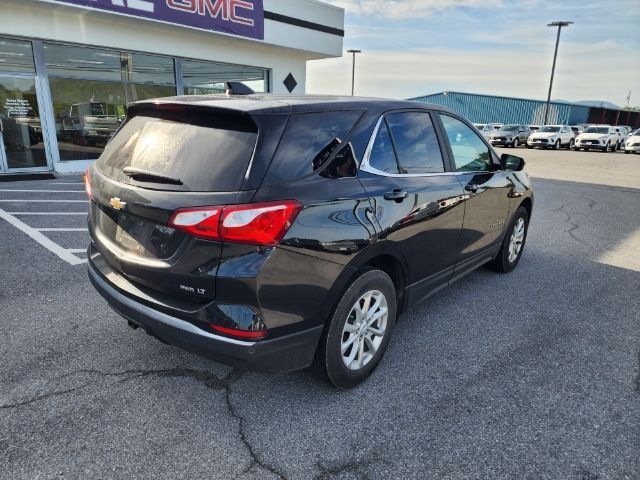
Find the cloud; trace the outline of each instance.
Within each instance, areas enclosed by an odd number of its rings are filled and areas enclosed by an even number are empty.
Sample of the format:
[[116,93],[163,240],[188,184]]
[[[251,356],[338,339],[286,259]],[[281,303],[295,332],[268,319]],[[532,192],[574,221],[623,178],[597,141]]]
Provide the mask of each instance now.
[[328,3],[344,8],[348,14],[359,15],[393,20],[426,18],[435,13],[459,7],[494,7],[503,3],[502,0],[330,0]]
[[[403,52],[375,51],[367,52],[358,56],[356,71],[356,95],[398,98],[408,98],[448,90],[528,98],[542,99],[546,97],[552,58],[549,51],[498,51],[491,49],[470,52],[465,50],[443,49],[423,49]],[[609,100],[623,106],[629,90],[640,92],[640,64],[628,61],[628,57],[618,45],[609,41],[589,45],[565,42],[557,67],[552,97],[574,101],[585,99]],[[345,94],[350,93],[351,69],[350,57],[307,62],[307,89],[308,93]],[[593,69],[593,65],[584,62],[583,58],[601,58],[606,68]]]

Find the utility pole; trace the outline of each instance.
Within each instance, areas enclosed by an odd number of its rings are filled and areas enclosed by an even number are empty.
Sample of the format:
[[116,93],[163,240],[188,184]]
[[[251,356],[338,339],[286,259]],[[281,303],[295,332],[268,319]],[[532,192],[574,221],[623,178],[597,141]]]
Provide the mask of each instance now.
[[561,31],[562,27],[566,27],[574,23],[570,21],[558,21],[550,23],[546,26],[551,27],[558,27],[553,63],[550,82],[547,100],[545,109],[544,124],[545,125],[547,124],[550,104],[551,95],[554,77],[556,62]]
[[355,60],[356,54],[361,53],[363,52],[360,50],[354,49],[350,49],[346,52],[352,54],[352,73],[351,92],[351,96],[354,96],[355,70]]

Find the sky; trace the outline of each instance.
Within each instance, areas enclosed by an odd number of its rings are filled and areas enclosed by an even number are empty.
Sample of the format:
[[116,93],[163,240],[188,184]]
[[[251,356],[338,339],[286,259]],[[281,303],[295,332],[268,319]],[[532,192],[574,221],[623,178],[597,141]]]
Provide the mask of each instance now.
[[[640,106],[640,0],[597,1],[593,0],[532,0],[518,1],[496,0],[331,0],[327,2],[346,9],[344,49],[362,49],[356,60],[355,95],[397,98],[409,98],[445,91],[457,91],[538,99],[546,99],[557,30],[545,25],[556,20],[574,21],[574,25],[562,29],[552,99],[572,101],[589,100],[606,100],[624,107],[631,90],[630,106]],[[351,94],[351,55],[346,53],[340,58],[310,61],[307,65],[307,94]]]

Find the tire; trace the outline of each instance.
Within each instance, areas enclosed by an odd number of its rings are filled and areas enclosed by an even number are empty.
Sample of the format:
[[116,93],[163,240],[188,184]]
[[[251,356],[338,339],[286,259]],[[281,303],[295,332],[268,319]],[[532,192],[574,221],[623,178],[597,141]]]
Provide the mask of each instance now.
[[519,146],[519,142],[518,138],[516,138],[513,140],[512,147],[514,148],[518,148]]
[[529,145],[527,145],[528,150],[529,149],[533,149],[533,146]]
[[575,144],[575,140],[573,139],[571,139],[567,147],[567,150],[571,150],[574,149]]
[[[489,267],[498,272],[503,273],[511,272],[518,264],[525,246],[528,229],[529,217],[526,209],[520,206],[513,216],[506,232],[500,249],[495,259],[489,263]],[[519,246],[514,256],[510,247],[512,239],[513,237],[515,242],[519,241]],[[521,238],[517,241],[518,236],[516,232],[516,226],[521,226],[523,229]],[[522,225],[519,221],[522,220]]]
[[[339,301],[320,340],[314,362],[314,369],[317,374],[338,388],[345,389],[354,387],[367,378],[375,369],[384,355],[395,325],[397,310],[395,287],[391,279],[385,272],[375,269],[367,269],[359,272]],[[373,302],[373,308],[379,300],[377,311],[370,307],[369,312],[375,314],[382,311],[381,306],[386,302],[387,308],[386,317],[381,324],[382,316],[373,323],[373,328],[385,332],[381,335],[375,335],[363,324],[361,329],[357,330],[358,316],[355,305],[365,306],[367,293],[372,295],[368,302]],[[372,344],[381,338],[374,355],[370,355]],[[352,356],[351,368],[346,365]],[[380,295],[376,300],[376,294]],[[346,327],[348,322],[350,327]]]
[[624,150],[625,155],[626,154],[629,154],[630,152],[626,150]]
[[610,143],[608,143],[602,150],[603,152],[608,153],[610,150]]
[[561,146],[561,142],[559,138],[555,143],[553,148],[555,149],[553,150],[559,150]]

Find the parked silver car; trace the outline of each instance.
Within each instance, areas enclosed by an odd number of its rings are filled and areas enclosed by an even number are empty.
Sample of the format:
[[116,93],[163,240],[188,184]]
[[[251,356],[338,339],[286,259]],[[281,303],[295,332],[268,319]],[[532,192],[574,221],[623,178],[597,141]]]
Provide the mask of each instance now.
[[528,126],[519,124],[510,124],[502,126],[498,131],[493,132],[489,136],[489,142],[494,146],[504,146],[517,148],[521,145],[526,145],[527,140],[531,132]]

